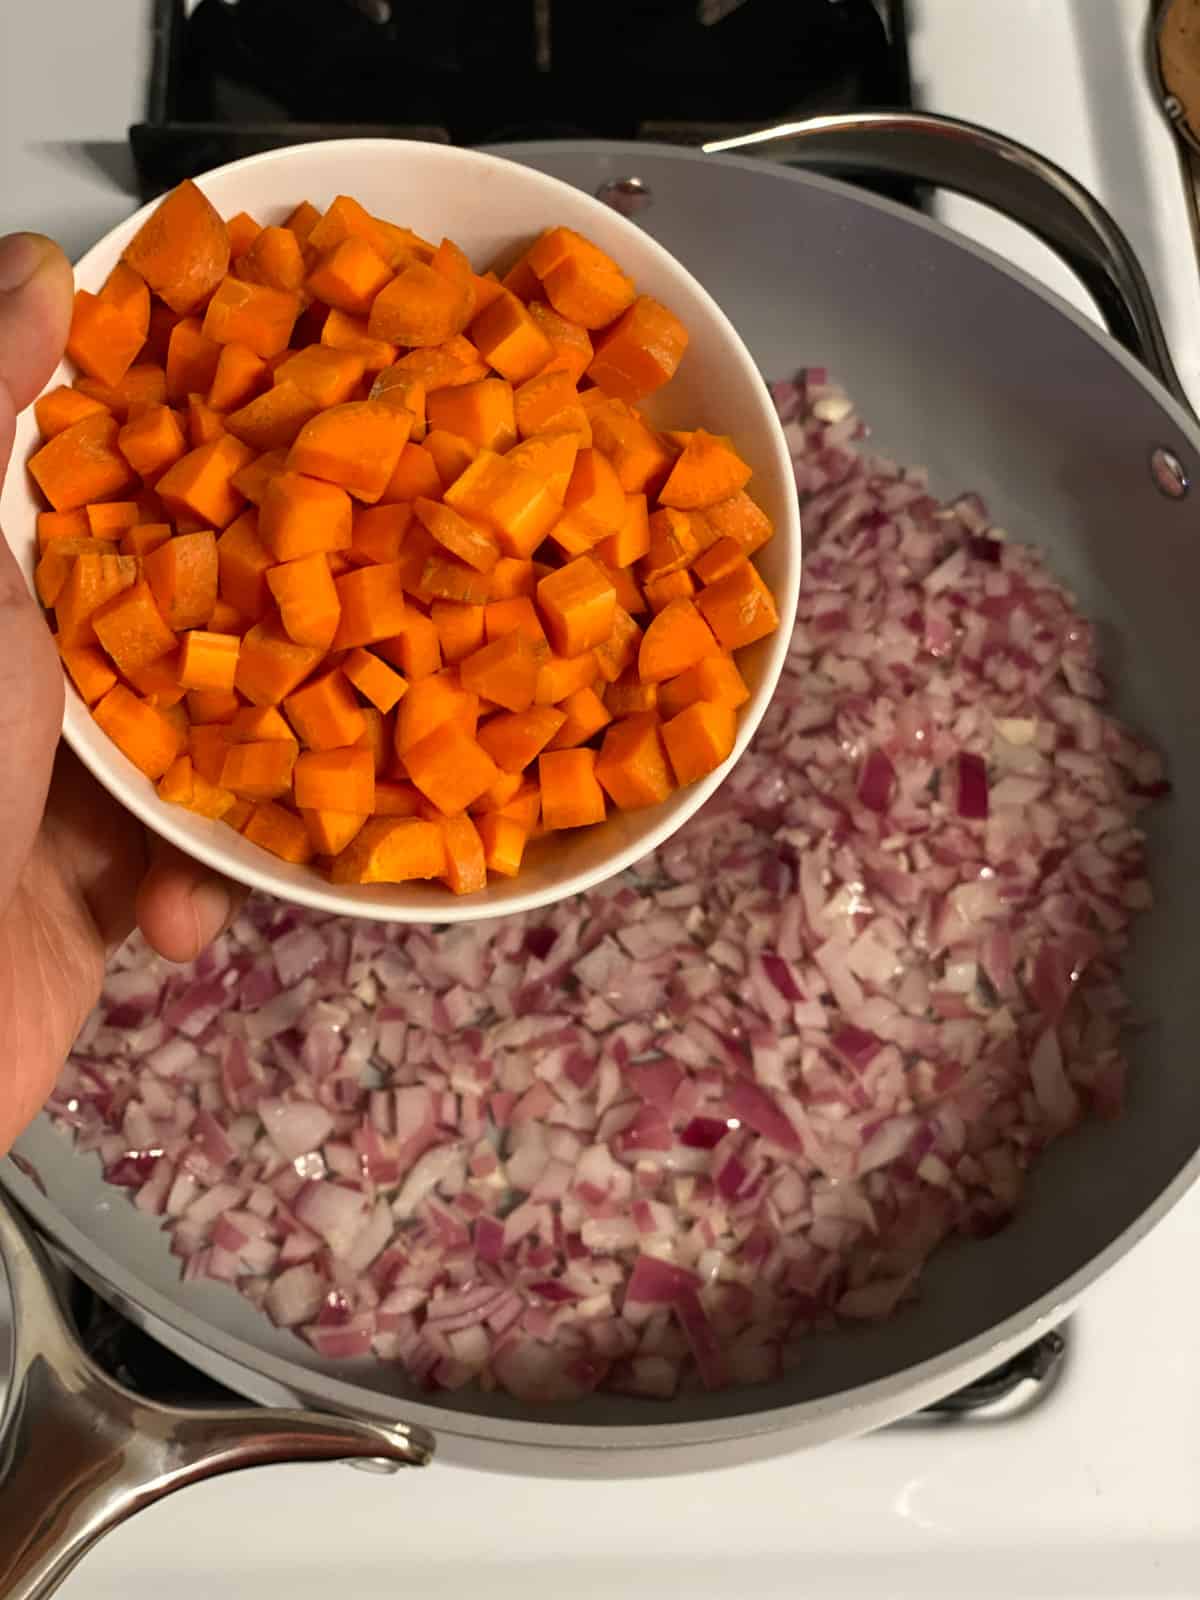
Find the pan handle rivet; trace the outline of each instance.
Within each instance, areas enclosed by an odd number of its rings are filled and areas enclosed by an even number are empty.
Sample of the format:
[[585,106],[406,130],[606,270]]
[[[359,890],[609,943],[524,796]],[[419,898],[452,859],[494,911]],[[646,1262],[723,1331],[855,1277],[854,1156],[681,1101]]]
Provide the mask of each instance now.
[[1152,479],[1159,491],[1168,498],[1181,499],[1187,495],[1190,485],[1187,473],[1178,456],[1167,447],[1157,446],[1150,452],[1149,462]]
[[645,211],[653,202],[652,192],[647,184],[635,175],[621,179],[609,180],[596,189],[596,197],[622,215],[631,218]]

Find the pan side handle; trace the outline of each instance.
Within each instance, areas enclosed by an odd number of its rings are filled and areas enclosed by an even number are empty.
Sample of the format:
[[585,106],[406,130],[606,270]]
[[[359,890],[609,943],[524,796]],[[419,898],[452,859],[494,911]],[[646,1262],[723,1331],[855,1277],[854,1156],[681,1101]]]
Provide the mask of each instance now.
[[830,171],[874,171],[949,190],[987,205],[1027,228],[1058,255],[1092,295],[1112,336],[1145,365],[1189,415],[1193,408],[1175,370],[1147,280],[1130,242],[1100,201],[1063,169],[1031,149],[1000,134],[962,120],[921,112],[882,111],[815,117],[705,144],[706,153],[761,153],[804,166]]
[[428,1463],[435,1443],[423,1428],[388,1427],[351,1418],[266,1408],[182,1409],[146,1401],[111,1379],[82,1349],[48,1279],[42,1249],[6,1201],[0,1200],[0,1247],[13,1306],[13,1362],[0,1442],[0,1600],[41,1600],[52,1593],[97,1540],[143,1507],[195,1481],[248,1466],[306,1460],[369,1460],[389,1469]]

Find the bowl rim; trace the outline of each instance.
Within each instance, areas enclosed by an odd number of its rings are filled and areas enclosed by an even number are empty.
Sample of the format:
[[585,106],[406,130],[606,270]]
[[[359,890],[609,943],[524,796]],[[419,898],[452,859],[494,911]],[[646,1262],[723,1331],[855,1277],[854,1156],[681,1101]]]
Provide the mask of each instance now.
[[[204,170],[193,179],[203,190],[210,179],[286,165],[300,155],[318,153],[334,162],[383,156],[396,161],[415,155],[456,168],[473,168],[499,178],[516,167],[550,192],[567,191],[572,200],[649,249],[666,268],[682,277],[760,390],[771,427],[764,443],[773,458],[771,467],[786,489],[773,537],[787,553],[782,581],[773,591],[782,624],[766,640],[760,685],[740,710],[733,751],[718,769],[686,788],[687,800],[679,810],[597,862],[543,888],[512,896],[497,906],[485,889],[475,896],[446,895],[446,905],[398,904],[391,897],[402,885],[355,886],[355,894],[340,890],[313,871],[304,878],[284,879],[265,850],[262,865],[233,855],[210,822],[211,836],[196,833],[197,817],[177,807],[151,805],[145,777],[113,746],[109,760],[89,748],[88,732],[95,725],[90,710],[67,685],[62,726],[63,738],[94,778],[143,825],[193,859],[247,887],[312,910],[394,923],[427,925],[468,923],[521,914],[552,905],[610,880],[662,846],[697,813],[730,774],[749,745],[773,697],[786,660],[801,578],[803,533],[785,434],[776,416],[766,381],[729,316],[701,282],[651,235],[586,191],[516,160],[481,149],[377,137],[306,141],[254,154]],[[101,235],[73,264],[82,270],[120,234],[130,238],[162,201],[160,194]],[[57,382],[57,368],[45,388]]]

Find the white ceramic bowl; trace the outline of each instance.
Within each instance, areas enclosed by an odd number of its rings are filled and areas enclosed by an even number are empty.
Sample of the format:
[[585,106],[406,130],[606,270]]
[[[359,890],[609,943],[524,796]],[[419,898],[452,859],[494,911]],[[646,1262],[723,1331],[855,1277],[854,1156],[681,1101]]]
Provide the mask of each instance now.
[[[349,193],[375,213],[436,239],[450,236],[480,269],[553,224],[570,225],[614,256],[639,286],[679,314],[690,333],[690,346],[674,380],[647,407],[655,421],[666,427],[700,427],[730,436],[754,472],[750,490],[775,523],[776,534],[756,560],[785,620],[777,633],[738,654],[752,697],[742,709],[733,755],[721,768],[652,809],[614,814],[603,824],[532,844],[520,875],[459,900],[437,882],[351,888],[330,886],[316,870],[283,863],[226,827],[159,800],[151,783],[111,743],[69,686],[63,734],[87,767],[128,810],[186,852],[247,885],[324,911],[396,921],[457,922],[529,910],[587,889],[619,872],[664,842],[706,801],[745,749],[769,702],[784,663],[800,580],[801,550],[799,516],[787,447],[762,377],[730,321],[699,283],[656,242],[598,200],[541,173],[484,153],[432,144],[367,139],[313,143],[254,156],[210,171],[198,182],[224,217],[245,209],[264,224],[279,223],[301,199],[323,208],[339,193]],[[37,445],[32,409],[19,418],[12,469],[0,500],[0,523],[32,590],[36,557],[35,514],[41,507],[21,466]],[[154,205],[148,206],[109,233],[85,255],[75,268],[77,286],[97,291]],[[73,373],[64,363],[47,387],[71,380]]]

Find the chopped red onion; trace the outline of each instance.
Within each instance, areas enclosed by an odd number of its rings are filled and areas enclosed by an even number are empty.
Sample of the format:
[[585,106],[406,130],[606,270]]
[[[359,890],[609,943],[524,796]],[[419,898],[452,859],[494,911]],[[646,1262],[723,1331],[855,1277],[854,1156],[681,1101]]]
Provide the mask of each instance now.
[[923,1262],[947,1235],[986,1236],[1009,1218],[1040,1150],[1087,1114],[1115,1115],[1124,1085],[1122,962],[1134,913],[1150,902],[1139,813],[1169,788],[1156,755],[1104,711],[1092,631],[1036,553],[997,531],[978,495],[938,504],[923,474],[871,453],[852,403],[820,368],[773,388],[791,442],[806,531],[805,578],[783,679],[752,746],[704,810],[622,879],[531,916],[442,930],[331,919],[258,899],[190,970],[169,969],[134,942],[121,949],[48,1107],[145,1214],[161,1218],[186,1278],[226,1282],[332,1362],[375,1355],[432,1389],[496,1384],[531,1404],[572,1399],[600,1387],[658,1399],[702,1386],[769,1381],[804,1357],[805,1335],[836,1321],[886,1318],[916,1292]]

